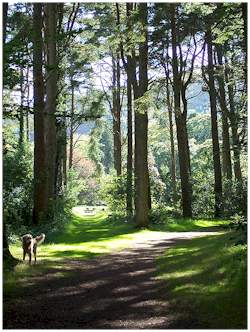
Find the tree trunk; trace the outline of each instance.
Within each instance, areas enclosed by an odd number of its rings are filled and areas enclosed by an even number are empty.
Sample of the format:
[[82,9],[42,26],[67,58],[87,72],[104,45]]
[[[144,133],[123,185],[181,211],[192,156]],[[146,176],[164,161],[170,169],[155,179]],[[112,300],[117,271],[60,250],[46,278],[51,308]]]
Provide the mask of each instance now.
[[246,94],[247,92],[247,57],[247,45],[248,31],[248,27],[247,9],[248,3],[242,3],[241,5],[242,11],[242,15],[244,27],[244,37],[243,48],[245,52],[245,61],[244,68],[245,76],[245,80]]
[[[181,89],[181,95],[183,107],[183,123],[185,135],[185,148],[187,156],[188,164],[189,175],[191,178],[191,164],[190,153],[188,137],[187,124],[187,105],[186,92],[186,88],[188,88],[184,85]],[[190,191],[192,192],[192,187],[190,182],[189,180]]]
[[21,149],[23,148],[24,138],[24,116],[23,112],[24,106],[24,80],[23,67],[21,67],[20,72],[20,104],[19,121],[19,148]]
[[5,44],[6,38],[7,21],[8,5],[8,3],[6,2],[2,4],[4,6],[2,7],[3,13],[3,44]]
[[74,127],[73,129],[74,120],[73,115],[74,117],[74,110],[75,106],[74,99],[74,91],[73,80],[71,83],[71,109],[70,126],[70,137],[69,156],[69,169],[71,169],[73,164],[73,145]]
[[[172,103],[171,99],[169,85],[170,87],[169,66],[169,59],[168,61],[169,56],[168,51],[167,54],[167,67],[164,61],[163,65],[165,73],[166,83],[166,94],[167,110],[168,114],[169,126],[171,154],[171,176],[172,196],[173,205],[176,209],[177,203],[177,196],[176,175],[176,161],[175,150],[174,137],[173,116],[173,112]],[[169,46],[167,44],[167,51]]]
[[181,96],[181,85],[180,76],[178,68],[177,49],[177,40],[176,17],[176,5],[172,5],[171,20],[172,45],[173,63],[172,62],[173,71],[174,100],[175,117],[177,134],[178,149],[181,182],[182,198],[182,205],[183,217],[192,217],[192,197],[190,181],[190,164],[188,142],[187,132],[186,125],[186,108],[182,114],[181,108],[181,104],[180,100]]
[[112,113],[113,119],[113,129],[114,151],[114,167],[118,176],[121,175],[121,135],[120,114],[121,107],[120,102],[120,72],[119,57],[114,55],[112,56],[113,78],[113,109]]
[[168,113],[169,123],[170,129],[169,127],[170,133],[171,152],[171,178],[172,190],[172,194],[173,204],[175,208],[177,204],[177,198],[176,179],[176,163],[175,150],[174,139],[173,122],[173,118],[172,109],[170,105],[168,107]]
[[[131,47],[131,55],[127,55],[127,62],[126,64],[124,56],[121,57],[129,79],[133,87],[135,106],[135,115],[134,119],[135,123],[135,162],[134,166],[135,170],[135,220],[138,227],[147,227],[149,222],[149,206],[151,202],[149,187],[149,180],[147,148],[147,139],[148,123],[147,110],[145,109],[141,110],[138,104],[138,99],[142,97],[143,98],[148,87],[147,67],[148,57],[148,47],[147,24],[147,3],[141,3],[138,5],[139,11],[139,15],[143,28],[143,33],[145,37],[145,40],[139,44],[139,81],[137,80],[136,71],[136,59],[133,47]],[[129,30],[133,31],[133,27],[129,18],[133,7],[133,3],[126,3],[128,24],[127,25]],[[119,25],[119,6],[117,3],[117,22]]]
[[48,175],[47,179],[48,185],[48,196],[50,207],[50,211],[53,216],[55,193],[55,180],[56,158],[56,117],[55,119],[57,96],[57,84],[58,74],[57,65],[58,67],[57,58],[56,40],[57,26],[57,3],[45,3],[46,15],[46,26],[47,48],[47,69],[46,92],[46,130],[47,134],[46,139],[47,161],[47,169]]
[[63,188],[66,189],[67,183],[67,130],[66,121],[66,117],[64,117],[63,124],[63,144],[62,159],[62,164],[63,182]]
[[127,215],[130,219],[133,213],[133,207],[132,203],[133,197],[133,184],[132,180],[133,164],[133,151],[132,122],[132,89],[130,80],[128,76],[127,77],[127,141],[127,171],[126,192],[126,199]]
[[225,78],[227,85],[228,89],[229,105],[230,110],[229,113],[229,119],[231,127],[232,132],[233,154],[233,164],[234,174],[235,178],[239,185],[243,184],[242,183],[242,176],[240,158],[240,145],[238,133],[238,122],[236,118],[236,114],[234,100],[234,96],[233,87],[230,83],[230,72],[226,62],[225,74]]
[[63,120],[57,121],[57,147],[56,152],[57,150],[56,161],[56,176],[55,181],[56,191],[56,195],[62,195],[64,191],[65,187],[65,169],[64,171],[65,156],[66,132],[65,119],[61,119]]
[[[224,70],[223,72],[219,74],[217,80],[218,80],[219,92],[219,98],[220,106],[222,114],[222,139],[223,143],[222,152],[222,165],[223,173],[226,177],[228,180],[232,180],[232,165],[231,161],[230,144],[229,130],[228,119],[228,111],[226,103],[225,89],[224,82]],[[217,46],[216,48],[218,60],[218,64],[219,64],[221,68],[223,67],[222,52],[221,46]]]
[[37,224],[45,218],[47,213],[47,197],[46,176],[45,145],[44,100],[44,86],[42,65],[43,61],[43,43],[42,30],[43,26],[42,13],[42,3],[34,3],[33,30],[34,35],[33,48],[34,49],[33,60],[34,93],[34,196],[33,219],[33,223]]
[[209,87],[209,91],[211,114],[212,141],[213,149],[213,154],[214,176],[214,182],[215,204],[215,217],[220,217],[222,213],[222,183],[221,170],[220,155],[220,151],[218,133],[217,113],[216,106],[216,93],[214,79],[213,56],[212,37],[211,28],[208,24],[206,38],[207,44],[208,66],[208,71],[209,79],[208,83]]
[[27,94],[27,105],[26,103],[27,108],[25,116],[26,118],[26,139],[28,143],[29,140],[29,109],[30,105],[29,101],[30,97],[30,93],[29,76],[29,68],[27,68],[26,84]]
[[[16,260],[15,259],[12,255],[9,249],[8,240],[6,230],[6,224],[3,216],[3,257],[4,262],[8,262]],[[3,45],[5,44],[6,38],[6,31],[7,21],[8,7],[8,3],[3,3]],[[3,154],[7,152],[5,152],[6,150],[4,144],[4,139],[3,142]]]
[[[147,227],[149,220],[149,185],[148,162],[148,153],[147,149],[148,135],[148,118],[146,109],[140,109],[137,104],[135,115],[135,173],[136,193],[136,197],[135,201],[136,209],[135,217],[136,223],[139,227]],[[138,95],[136,99],[140,98],[144,98],[148,88],[148,77],[147,73],[148,53],[147,19],[147,3],[139,3],[138,7],[140,20],[143,27],[143,34],[146,40],[139,44],[139,84]]]

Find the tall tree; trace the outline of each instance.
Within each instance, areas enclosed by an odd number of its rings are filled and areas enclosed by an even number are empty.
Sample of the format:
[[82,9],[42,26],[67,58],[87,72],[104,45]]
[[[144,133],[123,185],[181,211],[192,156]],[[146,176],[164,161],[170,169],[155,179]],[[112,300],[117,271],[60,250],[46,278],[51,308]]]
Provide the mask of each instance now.
[[[138,94],[136,99],[137,105],[135,111],[135,170],[136,186],[135,217],[137,225],[141,227],[144,227],[148,225],[149,201],[149,184],[148,161],[148,124],[147,105],[145,100],[148,87],[148,74],[147,70],[148,60],[148,41],[147,22],[148,18],[147,3],[138,3],[138,9],[140,22],[142,26],[142,35],[144,39],[143,41],[139,43],[139,79]],[[142,105],[140,105],[140,100],[142,100]]]
[[34,36],[33,45],[33,66],[34,88],[34,161],[34,196],[33,219],[33,223],[37,224],[47,215],[47,178],[45,154],[46,154],[45,143],[45,135],[44,92],[43,70],[42,66],[43,62],[43,35],[42,37],[43,29],[43,5],[40,3],[34,3],[33,20],[33,32]]
[[[7,236],[6,229],[6,225],[3,217],[3,257],[4,261],[7,261],[14,260],[14,258],[11,253],[9,249],[8,239]],[[7,18],[8,12],[8,3],[3,3],[3,46],[5,45],[6,39]],[[5,153],[6,149],[3,141],[3,153]]]
[[73,150],[74,126],[74,120],[75,102],[75,92],[74,82],[72,78],[71,83],[71,113],[70,122],[70,126],[69,131],[70,129],[69,138],[70,142],[69,143],[69,169],[71,169],[73,164]]
[[119,53],[117,52],[113,52],[112,57],[112,77],[113,75],[112,82],[112,93],[113,97],[112,102],[112,110],[113,124],[114,156],[114,167],[118,176],[121,175],[122,170],[121,163],[121,111],[120,88],[120,68]]
[[223,172],[227,179],[230,180],[232,179],[232,168],[230,148],[229,126],[228,121],[228,117],[229,113],[227,107],[226,100],[225,87],[224,83],[225,79],[224,74],[223,65],[222,46],[217,44],[216,48],[219,66],[220,66],[218,75],[217,76],[218,83],[219,89],[219,99],[222,118],[222,138],[223,142],[222,153],[222,166]]
[[231,127],[232,135],[233,157],[233,162],[234,176],[236,180],[241,187],[242,183],[242,173],[241,169],[240,152],[240,143],[238,131],[238,124],[236,111],[235,107],[234,94],[233,79],[232,75],[231,70],[229,66],[227,58],[225,58],[225,80],[227,85],[229,104],[229,119]]
[[132,88],[131,84],[130,79],[127,74],[127,171],[126,192],[126,201],[127,213],[128,217],[131,217],[133,213],[133,206],[132,201],[133,203],[133,190],[132,192],[133,184],[132,176],[133,174],[133,142],[132,113]]
[[207,50],[208,68],[208,78],[209,76],[208,82],[210,102],[211,116],[212,141],[213,151],[214,180],[215,207],[215,216],[220,217],[222,213],[222,180],[221,171],[220,152],[218,132],[217,112],[216,101],[216,95],[214,75],[213,52],[213,43],[211,27],[211,16],[208,20],[206,35]]
[[46,82],[46,102],[45,106],[46,118],[46,161],[47,175],[48,197],[51,213],[53,209],[53,203],[55,196],[55,177],[56,155],[56,114],[57,98],[58,90],[57,86],[58,74],[57,46],[57,3],[46,3],[45,6],[46,21],[45,28],[45,32],[47,40],[47,60],[46,67],[47,65]]
[[[148,106],[147,102],[148,80],[148,33],[147,29],[148,19],[148,11],[146,2],[138,4],[138,15],[142,37],[139,43],[139,79],[137,78],[135,48],[134,42],[130,39],[133,33],[133,29],[130,18],[132,11],[134,8],[133,4],[128,3],[126,4],[127,12],[127,27],[129,32],[130,38],[128,37],[126,41],[129,45],[128,47],[129,51],[127,55],[127,62],[125,58],[123,40],[122,36],[120,34],[121,42],[121,55],[124,67],[126,71],[133,88],[135,111],[134,122],[135,120],[135,162],[134,166],[135,170],[135,221],[138,227],[147,227],[149,222],[149,209],[151,204],[150,189],[148,166]],[[120,24],[120,17],[119,6],[117,3],[117,23]]]
[[247,92],[247,69],[248,71],[247,64],[247,59],[248,55],[247,48],[248,30],[248,26],[247,9],[248,3],[244,3],[244,1],[241,5],[242,12],[243,24],[244,32],[243,43],[243,47],[245,54],[245,62],[244,66],[245,78],[245,82],[246,94]]
[[[182,196],[182,208],[184,217],[192,217],[192,195],[190,179],[190,161],[189,152],[187,131],[186,124],[187,115],[186,88],[185,83],[182,82],[181,77],[178,66],[177,48],[178,42],[177,21],[178,5],[172,4],[171,7],[171,17],[172,51],[172,55],[173,59],[172,63],[173,71],[173,81],[174,99],[175,119],[176,123],[177,137],[179,157],[179,162],[181,182]],[[183,112],[181,109],[181,96],[183,103]]]

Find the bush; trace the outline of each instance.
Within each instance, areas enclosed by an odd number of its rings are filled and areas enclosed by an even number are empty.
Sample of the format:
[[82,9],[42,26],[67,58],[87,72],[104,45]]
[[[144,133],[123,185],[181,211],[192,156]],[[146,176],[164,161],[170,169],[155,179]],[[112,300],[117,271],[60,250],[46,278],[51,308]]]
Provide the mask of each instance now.
[[200,172],[199,176],[197,173],[193,183],[193,205],[192,203],[193,209],[193,215],[196,216],[208,217],[212,217],[214,213],[214,205],[213,180],[212,176],[209,176],[205,177]]
[[103,182],[101,186],[101,198],[107,205],[109,209],[109,211],[113,214],[124,215],[126,212],[126,175],[122,175],[118,177],[114,175],[107,175],[103,180]]
[[239,245],[246,244],[247,242],[247,220],[245,216],[239,214],[235,214],[231,219],[232,220],[230,224],[230,226],[236,233],[234,241],[235,241],[235,245]]
[[85,186],[84,181],[80,177],[77,171],[73,169],[72,169],[68,171],[67,180],[67,186],[63,196],[60,196],[62,197],[58,199],[57,205],[57,209],[60,210],[71,211],[72,207],[73,207],[80,204],[79,197],[80,193],[84,190]]
[[31,222],[32,201],[33,179],[33,161],[31,143],[25,143],[22,148],[9,148],[8,152],[4,155],[3,160],[3,216],[7,229],[14,229],[22,225],[29,225]]
[[224,212],[226,216],[230,216],[236,214],[247,215],[247,184],[245,180],[241,185],[237,182],[235,182],[224,179]]
[[181,215],[180,211],[175,211],[177,210],[173,207],[169,207],[162,204],[154,204],[150,212],[149,219],[150,217],[150,222],[154,224],[164,224],[166,221],[168,217],[180,217]]

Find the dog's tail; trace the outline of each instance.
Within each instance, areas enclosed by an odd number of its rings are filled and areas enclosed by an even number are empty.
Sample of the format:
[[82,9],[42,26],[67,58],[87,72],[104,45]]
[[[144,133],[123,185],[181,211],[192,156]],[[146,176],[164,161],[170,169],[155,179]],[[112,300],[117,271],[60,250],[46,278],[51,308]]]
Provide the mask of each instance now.
[[40,235],[35,237],[35,238],[37,245],[39,245],[43,242],[45,238],[45,234],[43,233],[41,234]]

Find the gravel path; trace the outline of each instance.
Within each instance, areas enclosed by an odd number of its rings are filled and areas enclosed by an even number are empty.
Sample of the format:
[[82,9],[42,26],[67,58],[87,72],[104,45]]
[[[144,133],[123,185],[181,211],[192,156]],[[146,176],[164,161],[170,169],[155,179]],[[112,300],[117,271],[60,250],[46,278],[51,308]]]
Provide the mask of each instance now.
[[196,237],[217,234],[213,232],[179,232],[163,234],[161,238],[135,242],[131,248],[93,259],[81,261],[73,260],[65,260],[60,270],[49,270],[41,276],[31,278],[31,285],[25,289],[25,293],[15,299],[5,301],[3,307],[3,329],[162,329],[179,328],[184,329],[197,327],[198,321],[188,312],[178,313],[171,308],[165,289],[164,282],[156,279],[156,258],[162,254],[169,247],[184,239],[191,239]]

